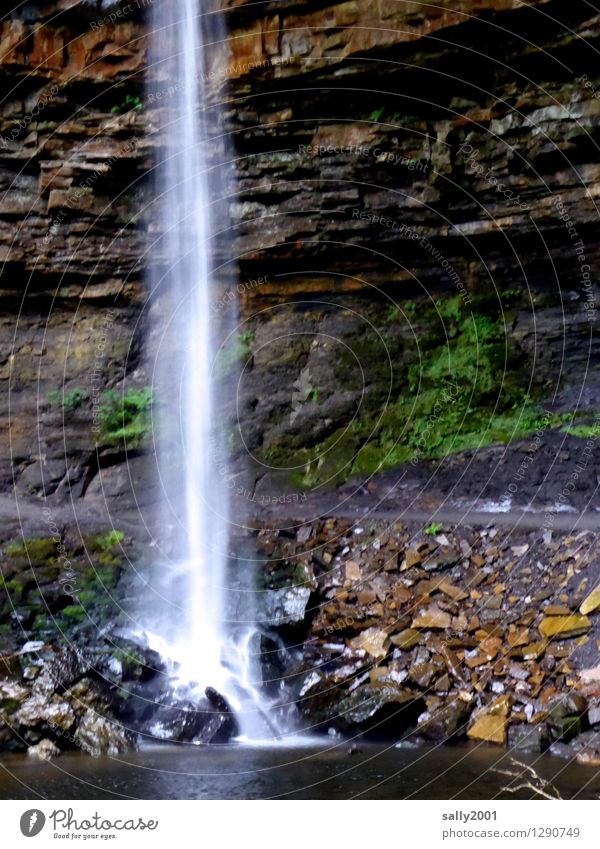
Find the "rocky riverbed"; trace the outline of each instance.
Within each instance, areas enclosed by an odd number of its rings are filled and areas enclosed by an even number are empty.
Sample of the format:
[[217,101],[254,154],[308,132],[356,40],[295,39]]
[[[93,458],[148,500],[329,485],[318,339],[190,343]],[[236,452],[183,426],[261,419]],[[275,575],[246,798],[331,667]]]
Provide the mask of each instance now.
[[[256,522],[233,540],[240,563],[254,560],[259,567],[262,689],[291,728],[339,739],[456,743],[469,739],[520,750],[547,751],[588,763],[600,762],[600,610],[598,536],[595,530],[560,532],[447,524],[326,518],[299,525],[279,519],[279,531]],[[178,692],[165,661],[128,630],[121,611],[89,603],[90,624],[58,617],[63,629],[36,640],[30,607],[45,604],[31,581],[17,602],[29,611],[29,621],[22,616],[0,663],[0,706],[3,722],[0,745],[4,751],[28,751],[46,758],[77,747],[91,753],[115,753],[154,741],[225,742],[237,734],[236,722],[216,692],[202,698]],[[128,579],[114,581],[114,598],[127,591]],[[113,550],[112,572],[123,570]]]
[[577,757],[583,760],[598,757],[596,732],[600,723],[600,673],[598,654],[600,593],[597,533],[591,531],[556,536],[550,531],[515,532],[493,526],[482,529],[431,524],[427,527],[369,521],[360,524],[330,519],[301,528],[295,539],[259,532],[259,540],[268,559],[267,568],[276,576],[283,562],[305,576],[293,592],[311,587],[303,622],[309,629],[303,636],[297,698],[305,722],[314,729],[447,742],[467,738],[520,748],[568,753],[566,744],[577,738]]

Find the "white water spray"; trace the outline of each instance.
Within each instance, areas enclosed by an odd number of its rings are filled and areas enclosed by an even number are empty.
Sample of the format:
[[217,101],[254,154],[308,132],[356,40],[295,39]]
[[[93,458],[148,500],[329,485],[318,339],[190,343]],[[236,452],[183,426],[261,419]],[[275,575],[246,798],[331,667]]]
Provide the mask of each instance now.
[[201,8],[201,0],[162,0],[153,5],[153,29],[152,86],[162,89],[163,97],[154,100],[161,104],[164,139],[163,160],[157,167],[157,214],[160,219],[157,251],[159,272],[154,271],[153,290],[157,293],[161,342],[156,356],[155,379],[159,401],[157,451],[160,476],[165,495],[161,521],[176,528],[180,542],[174,565],[165,566],[158,585],[157,608],[147,626],[154,647],[175,663],[182,688],[202,690],[208,685],[223,694],[237,711],[243,734],[251,738],[273,736],[274,728],[256,689],[256,628],[248,621],[242,626],[229,622],[227,579],[228,565],[228,491],[219,468],[221,430],[217,422],[219,406],[211,374],[216,346],[213,308],[218,299],[214,263],[214,232],[220,198],[227,198],[226,167],[217,163],[221,140],[211,138],[204,82],[212,77],[206,60],[210,48],[222,49],[224,42],[218,16]]

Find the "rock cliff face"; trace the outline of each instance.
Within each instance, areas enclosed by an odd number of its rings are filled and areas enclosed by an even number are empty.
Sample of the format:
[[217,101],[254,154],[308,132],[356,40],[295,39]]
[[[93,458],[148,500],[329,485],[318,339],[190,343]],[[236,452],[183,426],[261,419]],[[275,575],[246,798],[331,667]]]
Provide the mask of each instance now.
[[[434,12],[413,4],[352,3],[278,4],[275,9],[235,3],[232,13],[234,61],[230,91],[240,174],[238,245],[248,323],[254,334],[241,391],[243,441],[268,465],[265,488],[273,485],[273,467],[301,469],[305,484],[360,475],[410,459],[410,438],[395,439],[402,429],[423,430],[434,404],[425,399],[429,390],[442,400],[440,356],[450,359],[447,375],[475,394],[475,404],[458,403],[462,423],[445,423],[455,448],[506,440],[507,432],[483,435],[468,406],[504,414],[528,391],[564,412],[599,403],[586,363],[596,357],[595,271],[599,254],[595,230],[599,102],[591,56],[599,24],[584,6],[549,3],[441,3]],[[453,297],[476,330],[466,344],[478,348],[477,363],[485,373],[487,357],[497,385],[479,391],[454,349],[453,336],[468,332],[443,310]],[[495,339],[487,338],[481,316],[495,325]],[[565,388],[580,387],[589,378],[579,401]],[[411,406],[419,386],[423,405]],[[493,353],[485,344],[493,341],[504,350]]]
[[[554,4],[485,3],[441,6],[434,18],[410,7],[385,11],[379,3],[232,5],[229,10],[231,56],[207,81],[218,100],[228,79],[229,118],[237,151],[240,196],[234,210],[244,316],[239,429],[233,421],[232,440],[270,467],[348,476],[368,435],[375,431],[376,455],[363,464],[368,470],[388,454],[376,414],[407,394],[408,368],[419,362],[420,314],[428,299],[457,293],[464,302],[485,293],[487,314],[509,307],[509,340],[533,362],[538,385],[555,381],[566,356],[574,384],[589,358],[589,299],[575,247],[582,240],[587,268],[593,268],[597,249],[593,233],[597,99],[586,50],[597,34],[585,7],[574,7],[562,21]],[[168,87],[142,91],[147,42],[140,5],[30,4],[26,19],[9,15],[2,23],[2,71],[11,83],[2,108],[3,258],[5,427],[11,410],[10,450],[21,490],[49,492],[84,479],[87,487],[98,466],[89,419],[93,379],[99,371],[102,387],[117,385],[140,365],[144,228],[139,222],[147,193],[153,134]],[[78,410],[47,399],[64,386],[66,395],[80,388],[89,394]],[[12,473],[7,451],[1,479],[10,487]],[[344,423],[355,417],[358,435],[347,436]],[[437,343],[444,346],[445,325],[439,322]],[[576,222],[570,233],[560,214]],[[403,309],[407,302],[418,307],[412,316]],[[559,298],[568,310],[567,333]],[[499,293],[513,292],[510,304]]]
[[[230,55],[219,53],[206,85],[223,108],[236,152],[240,195],[233,207],[234,245],[223,242],[223,256],[240,267],[239,285],[225,282],[216,313],[242,300],[241,333],[224,359],[244,363],[242,381],[230,376],[238,408],[227,411],[237,464],[253,468],[239,490],[276,496],[293,481],[302,487],[371,472],[412,458],[415,445],[396,434],[422,429],[440,392],[441,358],[450,356],[450,372],[483,414],[475,421],[464,403],[453,406],[460,422],[448,424],[453,450],[474,447],[493,411],[505,414],[482,442],[503,441],[522,430],[507,414],[527,391],[562,412],[600,406],[588,366],[596,356],[595,321],[597,137],[600,101],[592,62],[599,24],[585,4],[486,2],[442,3],[434,10],[369,2],[315,3],[227,4]],[[7,82],[1,125],[3,287],[3,486],[10,489],[14,467],[20,492],[100,492],[99,467],[109,493],[122,494],[121,452],[93,432],[94,400],[105,387],[143,387],[142,351],[147,313],[142,285],[151,163],[170,86],[147,68],[146,4],[55,3],[28,3],[26,16],[10,12],[1,23],[0,67]],[[460,371],[461,341],[477,349],[476,360],[506,379],[493,390]],[[421,409],[410,411],[416,385],[429,394]],[[588,378],[582,397],[567,390]],[[418,457],[436,455],[431,444]]]
[[[0,476],[5,491],[11,488],[13,469],[21,492],[51,492],[71,482],[77,485],[95,455],[90,413],[95,390],[117,384],[133,367],[140,350],[138,343],[144,234],[135,221],[143,202],[142,180],[150,164],[145,124],[138,111],[121,109],[127,93],[141,88],[145,64],[146,36],[138,21],[125,19],[116,24],[100,24],[101,3],[27,3],[25,11],[5,14],[0,26],[0,70],[4,81],[0,125],[0,167],[2,184],[0,254],[2,262],[2,456]],[[77,404],[73,391],[86,394]],[[69,403],[62,405],[63,387]]]

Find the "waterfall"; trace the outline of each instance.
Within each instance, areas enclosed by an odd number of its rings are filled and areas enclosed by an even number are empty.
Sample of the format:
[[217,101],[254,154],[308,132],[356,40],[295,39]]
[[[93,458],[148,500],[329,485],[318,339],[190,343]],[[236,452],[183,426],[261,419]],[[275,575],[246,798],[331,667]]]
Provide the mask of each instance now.
[[[212,77],[207,57],[210,49],[222,52],[225,42],[220,15],[209,12],[202,0],[163,0],[153,4],[153,37],[151,80],[155,104],[159,106],[162,149],[157,166],[153,228],[155,240],[150,276],[155,324],[159,327],[159,342],[154,353],[154,385],[157,399],[156,452],[163,497],[159,518],[163,528],[174,528],[177,543],[154,582],[150,614],[144,624],[153,646],[174,662],[181,687],[202,692],[207,685],[219,691],[237,711],[243,734],[250,737],[273,736],[273,728],[257,690],[256,630],[251,621],[240,623],[230,612],[233,592],[228,587],[228,491],[220,463],[223,453],[223,428],[219,422],[219,403],[212,374],[218,344],[215,311],[220,291],[216,281],[215,234],[227,203],[228,152],[214,114],[207,102],[205,81]],[[237,318],[229,313],[228,319],[235,329]]]

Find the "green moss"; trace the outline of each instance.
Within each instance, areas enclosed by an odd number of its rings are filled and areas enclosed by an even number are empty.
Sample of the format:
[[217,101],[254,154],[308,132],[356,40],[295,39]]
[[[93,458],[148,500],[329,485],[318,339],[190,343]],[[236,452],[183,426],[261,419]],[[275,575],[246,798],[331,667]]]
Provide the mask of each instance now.
[[11,542],[6,545],[4,551],[6,556],[12,559],[22,562],[22,564],[43,565],[53,563],[56,558],[57,552],[57,543],[54,538],[42,538],[38,539],[30,539],[16,540]]
[[96,570],[84,569],[81,581],[97,581],[97,576],[103,574],[111,581],[117,567],[121,566],[122,558],[121,545],[125,537],[124,532],[117,530],[113,530],[105,534],[83,538],[86,551],[93,561]]
[[505,304],[512,304],[521,300],[523,296],[523,292],[519,290],[511,289],[501,290],[499,294],[501,301]]
[[72,621],[79,622],[87,618],[86,610],[81,606],[71,605],[61,609],[60,616]]
[[95,604],[98,600],[99,595],[98,591],[94,590],[86,589],[88,590],[80,590],[77,594],[77,598],[81,605],[85,608],[87,608]]
[[37,614],[34,619],[30,627],[31,631],[37,634],[44,634],[46,633],[51,634],[53,630],[56,630],[56,626],[52,622],[49,616],[45,614]]
[[390,305],[387,312],[385,320],[386,320],[386,323],[394,323],[399,320],[400,315],[400,311],[399,307],[394,305]]
[[383,106],[372,111],[369,115],[367,121],[374,123],[384,123],[397,124],[401,126],[405,126],[407,122],[413,122],[419,120],[418,116],[406,113],[402,113]]
[[78,593],[77,591],[78,598],[83,599],[85,593],[91,592],[94,597],[86,596],[91,603],[101,602],[106,598],[106,590],[116,587],[120,573],[121,559],[108,555],[108,562],[98,564],[97,559],[94,557],[94,566],[89,566],[81,571],[77,579]]
[[140,111],[143,107],[143,100],[137,95],[127,94],[124,100],[119,104],[115,104],[111,109],[111,114],[122,114],[133,110]]
[[17,699],[12,697],[7,697],[0,700],[0,712],[7,714],[12,713],[19,709],[22,703]]
[[125,393],[109,390],[102,395],[98,416],[100,423],[102,440],[107,444],[134,448],[142,446],[149,436],[151,428],[151,410],[153,402],[153,395],[150,387]]
[[10,596],[21,597],[25,589],[25,583],[15,578],[5,582],[5,588]]
[[[337,431],[321,447],[316,456],[307,450],[294,453],[296,463],[305,462],[303,473],[295,475],[294,483],[309,488],[326,481],[337,482],[350,476],[364,476],[386,468],[524,438],[542,426],[554,426],[564,419],[560,416],[546,418],[536,398],[528,394],[527,376],[521,368],[520,356],[507,337],[503,318],[496,302],[481,298],[466,307],[460,295],[437,300],[432,307],[420,311],[419,359],[404,364],[404,379],[397,395],[385,408],[357,418],[350,429]],[[375,352],[370,350],[370,340],[364,339],[364,350],[353,342],[353,350],[362,361],[375,362]]]
[[574,425],[572,424],[562,428],[562,431],[569,435],[583,439],[599,438],[600,434],[600,421],[593,424],[584,424]]
[[76,388],[66,393],[53,390],[48,393],[48,402],[53,406],[61,406],[63,410],[74,411],[80,408],[89,397],[88,393],[84,390]]
[[214,363],[214,373],[217,378],[222,378],[226,377],[236,370],[243,363],[249,358],[251,350],[251,346],[254,340],[254,332],[249,330],[237,335],[232,335],[224,345],[218,350]]
[[268,564],[267,568],[259,573],[260,590],[269,589],[280,589],[291,587],[307,586],[311,588],[314,586],[315,580],[311,569],[304,564],[293,561],[286,560],[279,557],[280,552],[278,550],[271,555],[274,559]]
[[96,536],[95,543],[98,548],[103,551],[109,551],[113,548],[119,546],[123,541],[125,537],[124,532],[115,529],[104,535]]
[[116,649],[110,653],[113,658],[121,663],[124,676],[128,678],[140,679],[143,675],[146,667],[146,661],[141,655],[132,650]]
[[[394,380],[390,400],[371,394],[363,401],[351,426],[337,430],[317,445],[307,446],[305,433],[291,439],[288,433],[267,445],[262,456],[274,468],[296,467],[290,482],[299,489],[309,489],[322,484],[338,484],[351,477],[363,477],[385,469],[526,438],[539,430],[567,425],[567,432],[585,439],[599,434],[600,425],[589,425],[581,414],[569,413],[546,415],[540,402],[545,390],[540,386],[529,387],[529,374],[522,367],[523,355],[505,329],[512,321],[505,304],[518,300],[519,292],[508,289],[501,293],[502,309],[496,295],[472,295],[468,304],[458,295],[442,298],[427,306],[410,302],[382,309],[380,324],[402,323],[411,312],[411,327],[417,336],[416,344],[404,342],[402,332],[394,354]],[[356,360],[369,363],[371,386],[387,386],[389,379],[389,362],[381,354],[381,342],[370,332],[361,332],[345,339],[347,346],[332,366],[335,379],[348,390],[361,390],[362,382],[356,371]]]
[[129,663],[142,666],[146,663],[143,656],[133,651],[128,651],[121,649],[117,649],[111,652],[112,657],[124,664]]

